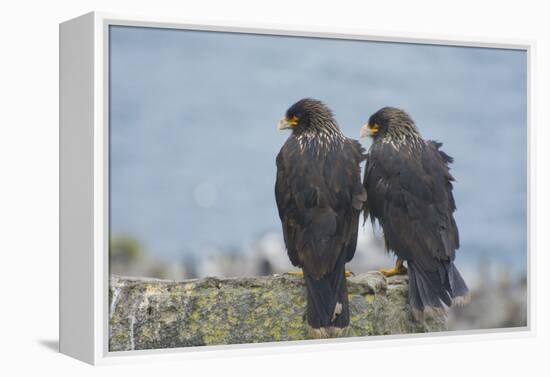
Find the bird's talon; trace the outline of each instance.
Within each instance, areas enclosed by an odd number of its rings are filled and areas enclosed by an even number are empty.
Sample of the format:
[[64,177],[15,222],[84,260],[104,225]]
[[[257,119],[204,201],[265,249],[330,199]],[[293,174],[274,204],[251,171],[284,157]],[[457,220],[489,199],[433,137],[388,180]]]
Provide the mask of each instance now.
[[403,261],[399,259],[398,259],[394,267],[390,269],[383,269],[379,270],[385,277],[389,277],[397,275],[403,275],[407,273],[407,268],[403,265]]
[[300,277],[303,278],[304,274],[303,275],[303,271],[289,271],[285,274],[292,276]]

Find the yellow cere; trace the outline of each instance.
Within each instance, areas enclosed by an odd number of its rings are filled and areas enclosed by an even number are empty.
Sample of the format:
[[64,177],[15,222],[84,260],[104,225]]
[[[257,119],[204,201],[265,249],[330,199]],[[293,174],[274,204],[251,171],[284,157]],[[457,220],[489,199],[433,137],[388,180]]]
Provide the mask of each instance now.
[[298,124],[298,120],[299,121],[297,116],[293,116],[292,118],[288,119],[287,120],[288,124],[291,126],[296,126]]
[[375,123],[374,124],[370,124],[368,125],[369,131],[370,131],[372,135],[376,135],[378,133],[379,129],[379,125]]

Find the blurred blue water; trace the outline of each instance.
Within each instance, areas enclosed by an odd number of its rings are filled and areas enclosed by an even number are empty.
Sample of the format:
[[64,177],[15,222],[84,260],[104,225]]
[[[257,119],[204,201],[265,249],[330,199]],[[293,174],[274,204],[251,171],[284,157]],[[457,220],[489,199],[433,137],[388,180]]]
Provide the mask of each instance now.
[[461,243],[459,258],[463,263],[494,259],[518,272],[525,271],[527,234],[526,215],[527,140],[526,87],[526,53],[521,51],[440,46],[199,32],[128,27],[111,27],[111,120],[111,234],[131,233],[143,241],[149,251],[164,259],[179,260],[187,253],[203,254],[214,247],[237,250],[266,231],[280,229],[274,198],[275,156],[289,134],[276,131],[276,123],[291,104],[302,97],[314,97],[324,101],[332,108],[345,134],[356,139],[361,126],[375,110],[388,105],[402,107],[413,116],[424,137],[442,141],[446,152],[456,159],[451,170],[457,181],[455,187]]

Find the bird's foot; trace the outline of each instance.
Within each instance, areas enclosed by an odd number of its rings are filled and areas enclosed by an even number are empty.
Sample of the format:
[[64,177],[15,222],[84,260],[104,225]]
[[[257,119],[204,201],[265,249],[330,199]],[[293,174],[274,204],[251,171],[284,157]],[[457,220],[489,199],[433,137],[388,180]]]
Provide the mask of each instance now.
[[403,263],[399,258],[393,268],[384,270],[384,269],[379,270],[385,277],[389,277],[397,275],[402,275],[407,274],[407,269],[403,264]]
[[303,271],[289,271],[285,274],[287,275],[299,277],[300,277],[304,278],[302,277],[304,276]]
[[[290,271],[285,274],[287,275],[299,277],[303,277],[304,276],[303,271]],[[351,271],[347,271],[346,269],[345,273],[344,273],[346,278],[348,278],[356,275]]]

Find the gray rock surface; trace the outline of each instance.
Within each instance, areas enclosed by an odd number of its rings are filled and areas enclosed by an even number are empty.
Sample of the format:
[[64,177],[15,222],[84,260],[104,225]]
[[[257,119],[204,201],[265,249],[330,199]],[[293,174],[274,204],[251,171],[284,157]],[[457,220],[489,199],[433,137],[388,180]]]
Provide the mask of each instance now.
[[[303,318],[305,310],[305,289],[301,278],[287,275],[222,279],[212,278],[178,281],[172,281],[112,276],[110,283],[110,351],[115,351],[209,345],[265,342],[308,339],[307,328]],[[414,321],[407,302],[407,276],[395,276],[387,279],[377,271],[348,278],[348,286],[351,314],[351,324],[348,336],[362,336],[446,330],[446,318],[442,315],[427,317],[423,323]]]

